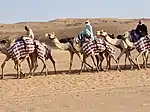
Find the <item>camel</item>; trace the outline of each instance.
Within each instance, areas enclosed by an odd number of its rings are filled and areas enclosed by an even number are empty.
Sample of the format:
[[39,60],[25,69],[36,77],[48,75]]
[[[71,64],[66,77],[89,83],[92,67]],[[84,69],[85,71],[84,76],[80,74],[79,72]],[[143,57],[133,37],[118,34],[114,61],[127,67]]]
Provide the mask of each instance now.
[[[7,38],[9,39],[4,39],[1,41],[0,42],[0,49],[2,53],[6,55],[6,57],[4,61],[1,66],[2,70],[2,77],[1,77],[3,80],[4,76],[4,70],[3,70],[6,63],[11,57],[9,51],[8,53],[8,49],[12,44],[13,46],[14,41],[11,40],[13,39]],[[25,57],[22,59],[17,60],[19,59],[15,59],[13,60],[15,65],[14,67],[17,71],[17,78],[20,78],[20,75],[23,74],[22,71],[21,67],[21,63],[26,59],[28,60],[29,69],[31,66],[30,67],[29,57]]]
[[[7,62],[8,61],[11,59],[10,54],[9,54],[7,49],[4,45],[3,47],[3,42],[4,44],[5,40],[1,40],[3,41],[0,41],[0,48],[1,54],[2,52],[5,56],[6,54],[6,57],[2,64],[1,65],[2,73],[2,77],[1,77],[3,80],[4,76],[4,69],[5,65]],[[29,58],[27,58],[27,62],[30,69],[30,67],[31,66]],[[17,70],[16,66],[13,67]],[[21,73],[23,74],[22,71]]]
[[[34,67],[31,67],[35,69],[32,69],[34,71],[31,72],[31,69],[30,72],[29,74],[31,78],[32,77],[34,73],[38,66],[37,59],[38,58],[42,61],[44,65],[43,66],[42,71],[41,69],[41,74],[44,70],[45,68],[46,70],[45,75],[46,77],[48,73],[47,64],[47,60],[50,59],[53,65],[54,72],[56,75],[56,68],[55,61],[52,56],[51,51],[50,45],[49,47],[47,44],[46,44],[42,42],[37,41],[39,40],[34,40],[35,44],[35,46],[39,46],[34,48],[36,49],[36,50],[34,53],[30,54],[31,61],[31,65]],[[30,75],[31,74],[32,73],[32,75]],[[43,55],[40,55],[41,54]]]
[[[73,58],[74,54],[78,54],[77,55],[82,63],[82,60],[80,54],[80,49],[78,47],[74,46],[73,39],[74,37],[70,39],[68,39],[67,38],[67,43],[60,43],[66,41],[66,40],[61,40],[61,42],[59,41],[54,32],[50,33],[46,33],[45,36],[46,37],[53,41],[53,42],[58,49],[62,50],[69,51],[70,55],[70,61],[69,72],[68,72],[70,75],[72,66]],[[93,69],[93,67],[87,63],[84,63],[87,65],[91,68]],[[94,58],[91,56],[92,59],[95,66]],[[87,68],[86,65],[85,67]]]
[[[56,36],[54,32],[51,33],[45,34],[46,37],[49,37],[49,39],[53,40],[53,41],[58,48],[60,48],[60,49],[65,48],[64,46],[63,47],[60,46],[65,44],[62,43],[60,43]],[[84,56],[84,53],[82,53],[82,51],[81,48],[79,47],[79,44],[78,44],[75,42],[76,38],[74,38],[72,43],[73,45],[69,44],[70,45],[74,48],[75,51],[78,53],[80,52],[81,54],[83,54],[83,58],[86,57]],[[86,64],[84,59],[84,62],[81,60],[82,63]],[[96,67],[98,72],[98,68]],[[94,57],[91,55],[91,57]],[[97,55],[98,57],[97,58],[98,58],[99,56]],[[68,47],[66,47],[67,49]],[[100,53],[102,53],[101,51]],[[96,66],[96,64],[94,64]],[[81,70],[83,70],[81,69]],[[60,47],[61,47],[61,48]],[[63,50],[64,50],[64,49]],[[85,58],[86,59],[86,58]],[[101,58],[100,58],[101,59]],[[119,68],[119,67],[118,67]],[[81,73],[81,72],[80,73]]]
[[[35,70],[36,70],[37,66],[38,66],[37,62],[37,58],[38,54],[37,52],[34,52],[30,54],[29,57],[19,60],[14,60],[15,65],[14,67],[17,71],[17,78],[20,78],[20,74],[23,74],[21,68],[21,64],[26,58],[27,60],[30,70],[30,71],[29,73],[33,75]],[[0,50],[4,55],[5,53],[6,57],[4,61],[1,66],[2,72],[2,77],[1,77],[3,80],[4,76],[4,67],[6,63],[9,59],[11,59],[10,53],[8,52],[8,48],[15,43],[15,39],[9,38],[5,39],[4,38],[1,42],[0,40]],[[53,63],[55,72],[56,72],[55,63],[55,62],[52,57],[51,54],[49,47],[46,45],[43,46],[46,48],[45,60],[50,59],[52,62]],[[44,61],[42,58],[41,61],[42,61],[44,65],[43,68],[41,72],[43,71],[46,66],[44,63]],[[29,58],[31,59],[31,63],[30,65],[30,61]],[[33,69],[33,73],[32,71]]]
[[120,49],[121,52],[117,58],[118,62],[119,65],[119,61],[123,54],[125,53],[126,54],[125,61],[125,68],[126,66],[126,58],[128,58],[128,61],[129,59],[131,69],[133,69],[133,65],[135,65],[136,67],[136,65],[133,60],[132,61],[130,50],[131,52],[134,48],[129,47],[122,39],[115,38],[113,39],[106,33],[108,32],[106,32],[102,30],[103,31],[96,31],[99,32],[100,36],[103,36],[106,41],[110,44]]
[[[114,51],[109,51],[109,50],[102,39],[95,39],[94,41],[90,41],[86,42],[83,44],[81,44],[82,40],[77,37],[75,38],[74,39],[74,47],[76,44],[76,47],[79,43],[80,47],[79,47],[81,50],[82,55],[83,53],[83,59],[81,67],[79,74],[81,74],[83,67],[84,63],[85,65],[86,60],[88,57],[93,55],[98,57],[99,59],[103,53],[108,53],[110,57],[111,56],[115,61],[117,63],[118,63],[116,59],[115,60]],[[117,68],[120,72],[120,68],[118,64],[117,64]],[[107,61],[107,65],[109,63],[108,59]],[[98,69],[98,66],[95,67]]]
[[[139,60],[139,58],[142,54],[143,60],[143,65],[146,70],[147,66],[147,62],[148,58],[149,48],[144,48],[146,49],[143,49],[139,51],[137,50],[139,53],[136,57],[135,59],[137,64],[138,70],[140,69]],[[134,43],[130,41],[130,37],[131,33],[130,35],[131,31],[129,31],[125,32],[122,36],[123,36],[123,39],[128,46],[132,48],[136,48],[135,44]],[[144,40],[141,41],[143,41],[145,44],[145,42],[144,41],[146,41],[144,39],[146,38],[144,37],[140,38]],[[150,45],[149,44],[150,41],[148,40],[146,40],[147,41],[146,44]]]

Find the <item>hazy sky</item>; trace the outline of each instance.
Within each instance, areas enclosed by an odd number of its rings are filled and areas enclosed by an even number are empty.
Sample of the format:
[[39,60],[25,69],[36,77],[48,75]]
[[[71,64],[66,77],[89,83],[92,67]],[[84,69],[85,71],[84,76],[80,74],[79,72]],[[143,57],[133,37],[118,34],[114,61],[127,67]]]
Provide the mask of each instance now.
[[107,17],[122,18],[141,18],[145,17],[146,18],[150,18],[150,10],[149,12],[150,6],[150,0],[1,0],[0,7],[0,15],[1,13],[0,19],[0,23],[9,23],[27,21],[46,21],[57,18],[67,18],[92,17],[103,18]]

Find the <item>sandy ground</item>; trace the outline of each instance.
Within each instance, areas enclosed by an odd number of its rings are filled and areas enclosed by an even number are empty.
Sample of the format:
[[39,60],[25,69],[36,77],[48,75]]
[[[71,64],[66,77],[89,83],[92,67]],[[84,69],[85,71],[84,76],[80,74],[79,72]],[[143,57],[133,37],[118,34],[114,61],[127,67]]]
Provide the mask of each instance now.
[[[5,71],[6,77],[4,80],[0,80],[0,112],[149,112],[150,106],[150,69],[144,70],[143,69],[139,71],[135,69],[136,70],[124,70],[121,72],[115,70],[111,70],[108,72],[103,72],[95,73],[84,72],[79,76],[76,69],[80,69],[80,62],[77,56],[75,56],[73,64],[73,72],[70,76],[66,74],[69,66],[69,54],[70,53],[58,50],[53,50],[52,53],[53,56],[56,61],[56,65],[58,74],[54,75],[53,72],[53,67],[51,63],[52,62],[48,63],[49,71],[50,71],[49,75],[45,78],[44,74],[40,74],[39,71],[43,68],[41,63],[39,60],[39,66],[36,74],[33,78],[27,79],[15,79],[16,72],[13,67],[13,62],[9,61],[6,65]],[[28,72],[28,67],[26,62],[23,62],[23,68],[24,72]],[[4,55],[0,54],[0,64],[5,59]],[[88,62],[91,63],[90,59],[88,59]],[[123,64],[123,57],[121,62]]]

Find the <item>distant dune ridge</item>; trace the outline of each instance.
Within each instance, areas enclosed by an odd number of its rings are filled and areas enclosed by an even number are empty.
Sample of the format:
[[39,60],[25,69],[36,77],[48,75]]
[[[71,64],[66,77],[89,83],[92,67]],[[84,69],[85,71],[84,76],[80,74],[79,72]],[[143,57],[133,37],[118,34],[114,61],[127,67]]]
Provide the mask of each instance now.
[[[59,39],[64,38],[72,37],[77,35],[82,29],[84,26],[84,21],[88,19],[90,20],[92,25],[94,29],[94,35],[97,30],[101,30],[101,29],[105,30],[109,33],[112,33],[116,35],[120,34],[126,31],[135,27],[139,19],[127,19],[109,18],[63,18],[61,19],[62,18],[58,19],[51,20],[47,22],[20,22],[12,24],[0,24],[0,30],[1,38],[6,38],[11,35],[16,34],[17,36],[16,38],[20,36],[25,34],[24,27],[24,25],[28,24],[33,30],[35,34],[36,39],[47,42],[53,46],[53,45],[49,40],[44,37],[44,33],[52,32],[54,31]],[[150,19],[144,18],[143,17],[144,22],[148,25],[146,26],[150,26]],[[148,28],[149,30],[149,27]]]

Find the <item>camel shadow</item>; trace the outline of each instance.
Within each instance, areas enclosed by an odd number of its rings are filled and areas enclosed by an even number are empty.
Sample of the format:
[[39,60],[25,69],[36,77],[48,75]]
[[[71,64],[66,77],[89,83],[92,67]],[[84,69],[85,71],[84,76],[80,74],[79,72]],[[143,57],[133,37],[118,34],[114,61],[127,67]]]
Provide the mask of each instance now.
[[[75,69],[71,71],[71,74],[68,74],[68,70],[57,70],[57,73],[55,74],[54,71],[48,71],[48,75],[80,75],[79,74],[80,69]],[[16,78],[17,74],[13,74],[15,73],[11,74],[5,74],[5,78],[6,77],[4,80],[13,79],[18,79]],[[124,71],[131,70],[130,67],[130,65],[126,65],[126,68],[124,68],[124,65],[120,65],[121,70]],[[35,72],[34,76],[32,77],[43,76],[45,75],[45,72],[40,73],[42,72]],[[118,71],[116,68],[118,67],[116,65],[112,65],[110,69],[108,70],[110,71],[107,71],[106,72],[112,71]],[[97,73],[96,68],[94,70],[90,70],[90,74],[91,73]],[[89,71],[87,70],[83,70],[82,72],[84,73],[89,73]],[[27,79],[23,76],[22,75],[20,79]],[[147,68],[150,68],[150,64],[147,64]],[[137,69],[135,66],[132,70],[132,71]],[[103,71],[98,72],[101,73],[99,72],[104,72],[106,71]],[[103,66],[104,69],[106,66]],[[142,64],[139,65],[142,66]],[[27,73],[26,73],[24,74],[29,74]],[[143,69],[142,67],[141,69]],[[85,75],[87,74],[83,74]],[[1,74],[0,76],[1,78]]]

